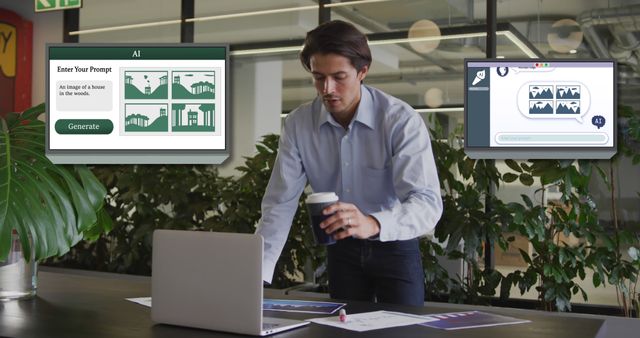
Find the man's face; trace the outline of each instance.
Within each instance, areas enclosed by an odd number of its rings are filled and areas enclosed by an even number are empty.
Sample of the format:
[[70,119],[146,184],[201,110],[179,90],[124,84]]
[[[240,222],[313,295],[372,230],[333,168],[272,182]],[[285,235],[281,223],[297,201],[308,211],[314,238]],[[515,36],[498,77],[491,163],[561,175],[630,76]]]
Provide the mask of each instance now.
[[310,66],[317,92],[322,97],[325,108],[337,118],[351,117],[350,115],[354,113],[360,100],[360,84],[367,74],[368,69],[366,65],[359,73],[347,58],[337,54],[313,54],[310,59]]

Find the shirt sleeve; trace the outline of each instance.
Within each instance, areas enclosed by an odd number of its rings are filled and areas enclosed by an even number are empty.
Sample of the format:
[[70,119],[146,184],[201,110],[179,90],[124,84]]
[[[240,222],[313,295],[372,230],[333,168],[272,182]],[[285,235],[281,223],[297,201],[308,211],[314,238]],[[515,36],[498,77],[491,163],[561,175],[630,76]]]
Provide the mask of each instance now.
[[307,181],[298,149],[295,142],[295,130],[292,119],[288,117],[285,122],[279,141],[278,153],[275,162],[261,205],[261,217],[256,232],[264,238],[264,247],[262,277],[265,282],[271,283],[276,263],[285,245],[298,204],[299,199]]
[[392,159],[393,184],[400,203],[391,208],[370,214],[380,222],[379,240],[383,241],[404,240],[415,238],[432,232],[441,216],[443,208],[437,172],[428,131],[422,119],[417,113],[413,113],[407,120],[393,122],[390,136]]

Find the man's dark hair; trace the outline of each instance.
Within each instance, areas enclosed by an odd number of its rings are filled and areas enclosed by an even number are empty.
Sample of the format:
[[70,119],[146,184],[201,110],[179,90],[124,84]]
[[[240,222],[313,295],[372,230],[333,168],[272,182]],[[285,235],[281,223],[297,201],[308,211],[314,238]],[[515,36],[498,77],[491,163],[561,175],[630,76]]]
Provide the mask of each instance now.
[[303,48],[300,54],[300,59],[304,67],[307,71],[311,72],[310,61],[311,56],[318,53],[323,54],[335,54],[343,56],[349,59],[351,63],[358,72],[362,70],[364,66],[370,66],[372,59],[366,36],[350,23],[338,20],[334,20],[322,24],[307,33]]

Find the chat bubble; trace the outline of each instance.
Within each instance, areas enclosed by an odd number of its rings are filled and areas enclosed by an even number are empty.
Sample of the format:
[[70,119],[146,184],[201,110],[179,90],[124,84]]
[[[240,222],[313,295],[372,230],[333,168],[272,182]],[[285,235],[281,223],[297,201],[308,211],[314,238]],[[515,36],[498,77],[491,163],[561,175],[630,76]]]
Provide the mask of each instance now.
[[112,110],[112,81],[84,80],[82,81],[58,81],[55,88],[50,90],[56,95],[56,107],[58,111],[108,111]]
[[605,125],[606,124],[606,120],[604,116],[600,115],[596,115],[592,117],[592,124],[598,128],[599,129]]
[[523,116],[532,119],[574,119],[583,124],[583,117],[589,110],[590,106],[591,96],[587,86],[579,82],[574,82],[560,81],[556,82],[542,81],[532,81],[524,84],[519,88],[517,96],[517,103],[519,111]]

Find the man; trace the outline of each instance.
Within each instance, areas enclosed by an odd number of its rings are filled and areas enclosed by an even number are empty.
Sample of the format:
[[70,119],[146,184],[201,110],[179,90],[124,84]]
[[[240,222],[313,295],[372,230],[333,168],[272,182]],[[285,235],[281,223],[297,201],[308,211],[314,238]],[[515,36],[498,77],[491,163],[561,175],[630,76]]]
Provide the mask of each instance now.
[[327,233],[333,235],[337,242],[327,247],[329,286],[331,298],[384,302],[422,306],[424,299],[424,277],[418,238],[434,228],[442,212],[442,200],[428,132],[420,116],[407,104],[376,89],[363,85],[372,60],[366,37],[352,25],[341,21],[330,21],[308,32],[300,58],[304,68],[311,73],[318,95],[315,100],[296,109],[286,118],[280,139],[277,159],[262,202],[262,216],[256,232],[263,236],[265,245],[263,279],[270,283],[275,265],[287,238],[300,196],[307,182],[315,192],[337,192],[340,201],[324,210],[325,214],[335,213],[320,225]]

